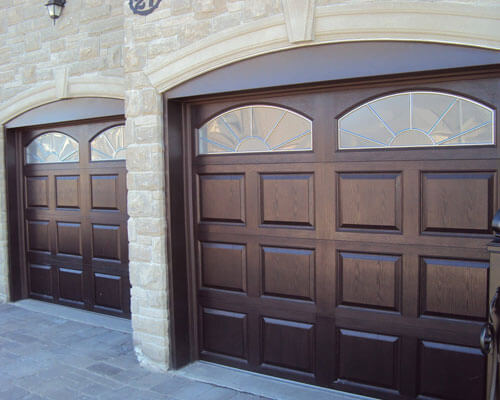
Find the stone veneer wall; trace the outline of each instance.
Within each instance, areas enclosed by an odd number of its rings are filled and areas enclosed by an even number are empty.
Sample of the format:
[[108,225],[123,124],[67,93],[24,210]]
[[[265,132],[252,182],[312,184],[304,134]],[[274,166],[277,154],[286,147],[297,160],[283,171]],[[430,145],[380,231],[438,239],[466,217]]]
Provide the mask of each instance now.
[[[157,10],[148,16],[133,15],[129,7],[129,0],[68,0],[62,16],[53,27],[41,0],[0,0],[0,122],[4,122],[25,110],[15,104],[31,104],[25,97],[35,90],[41,102],[79,95],[107,95],[101,84],[107,81],[118,82],[112,95],[121,97],[119,82],[125,81],[126,133],[129,150],[127,154],[130,269],[132,318],[136,350],[142,364],[165,370],[170,365],[168,283],[165,241],[166,237],[164,151],[161,92],[189,78],[219,66],[258,54],[297,46],[351,40],[425,40],[500,48],[500,3],[496,0],[173,0],[162,0]],[[8,299],[4,149],[3,134],[0,138],[0,274],[0,302]],[[44,97],[45,85],[50,88],[50,94]],[[86,90],[80,83],[83,79],[88,85]]]

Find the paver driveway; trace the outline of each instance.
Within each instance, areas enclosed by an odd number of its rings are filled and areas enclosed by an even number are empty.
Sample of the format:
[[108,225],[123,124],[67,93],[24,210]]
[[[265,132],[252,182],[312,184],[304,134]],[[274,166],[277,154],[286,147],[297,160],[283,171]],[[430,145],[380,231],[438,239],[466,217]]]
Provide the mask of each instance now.
[[147,399],[208,400],[255,400],[264,398],[192,380],[171,374],[151,372],[139,366],[134,354],[131,334],[77,322],[62,318],[27,310],[11,304],[2,304],[0,308],[0,399],[11,400],[21,399],[26,400],[44,399],[59,400],[86,399],[121,400]]

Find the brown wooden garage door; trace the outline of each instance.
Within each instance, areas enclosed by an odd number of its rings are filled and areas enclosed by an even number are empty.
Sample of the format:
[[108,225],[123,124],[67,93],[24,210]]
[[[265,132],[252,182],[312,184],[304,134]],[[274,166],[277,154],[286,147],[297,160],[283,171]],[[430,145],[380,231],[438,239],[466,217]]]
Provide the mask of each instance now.
[[130,317],[128,266],[127,214],[126,201],[126,174],[123,143],[123,120],[106,122],[84,123],[73,125],[52,126],[27,130],[22,134],[23,170],[24,205],[27,277],[29,297],[126,317]]
[[486,318],[488,271],[487,244],[491,237],[490,221],[498,206],[499,155],[496,113],[500,86],[498,78],[471,78],[442,82],[404,81],[328,88],[243,95],[194,102],[190,105],[191,127],[194,256],[197,291],[197,340],[200,359],[381,398],[414,398],[483,399],[486,383],[486,360],[478,348],[479,329]]

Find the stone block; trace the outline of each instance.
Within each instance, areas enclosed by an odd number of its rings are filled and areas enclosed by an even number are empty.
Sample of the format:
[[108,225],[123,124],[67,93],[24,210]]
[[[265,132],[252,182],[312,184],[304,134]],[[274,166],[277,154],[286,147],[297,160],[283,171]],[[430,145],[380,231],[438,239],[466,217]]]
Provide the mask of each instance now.
[[127,158],[126,162],[128,171],[152,171],[152,150],[153,150],[151,145],[131,145],[127,150]]
[[[147,263],[140,261],[135,261],[131,256],[129,267],[130,271],[130,279],[132,286],[138,286],[144,289],[159,290],[166,290],[166,284],[165,271],[160,264]],[[148,249],[151,253],[151,248]]]
[[151,212],[152,208],[151,206],[152,200],[152,193],[149,191],[140,191],[130,190],[128,193],[128,212],[130,217],[147,217],[151,216]]
[[36,32],[32,33],[26,34],[24,39],[25,45],[25,52],[29,52],[41,49],[42,45],[41,36],[40,32]]
[[[129,243],[129,260],[135,262],[151,262],[152,254],[152,250],[151,246],[147,246],[137,243]],[[145,284],[144,283],[141,279],[141,284]]]

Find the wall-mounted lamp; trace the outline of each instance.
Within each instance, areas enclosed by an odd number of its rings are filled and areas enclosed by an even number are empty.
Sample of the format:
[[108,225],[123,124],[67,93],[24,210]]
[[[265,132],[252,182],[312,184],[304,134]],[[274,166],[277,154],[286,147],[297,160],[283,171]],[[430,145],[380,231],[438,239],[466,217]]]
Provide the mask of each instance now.
[[53,21],[54,25],[55,24],[55,20],[59,18],[65,5],[66,1],[67,0],[48,0],[46,4],[45,4],[47,8],[49,15],[49,16]]

